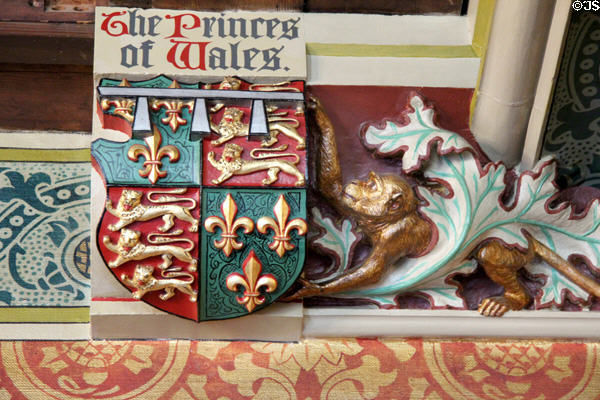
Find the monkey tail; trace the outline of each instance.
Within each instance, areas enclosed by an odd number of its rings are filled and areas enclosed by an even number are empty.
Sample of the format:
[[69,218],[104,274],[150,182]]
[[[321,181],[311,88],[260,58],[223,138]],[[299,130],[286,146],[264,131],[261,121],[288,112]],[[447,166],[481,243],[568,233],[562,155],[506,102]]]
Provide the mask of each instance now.
[[[167,190],[155,190],[148,192],[147,197],[149,201],[155,204],[171,203],[178,202],[191,202],[191,205],[184,207],[190,210],[195,208],[197,204],[193,198],[186,198],[171,196],[169,195],[176,194],[183,194],[188,190],[185,188],[177,188],[179,189]],[[156,194],[165,194],[157,198],[153,198],[151,197]]]
[[537,240],[527,232],[524,233],[529,243],[529,247],[539,256],[551,266],[560,272],[573,282],[589,293],[596,297],[600,297],[600,284],[593,279],[586,276],[581,273],[569,262],[561,257],[556,253]]
[[191,251],[194,247],[193,241],[187,238],[175,238],[172,236],[177,236],[183,233],[184,230],[178,229],[170,233],[152,233],[148,234],[147,239],[149,243],[154,244],[162,244],[180,242],[184,242],[189,244],[191,246],[188,248],[184,248],[185,251]]
[[[275,153],[276,152],[283,151],[287,149],[287,145],[283,145],[276,148],[257,148],[253,149],[250,153],[252,158],[256,160],[268,159],[286,157],[294,157],[294,161],[291,162],[295,165],[299,164],[300,158],[297,154],[291,153]],[[274,154],[257,154],[260,153],[268,153],[273,152]]]

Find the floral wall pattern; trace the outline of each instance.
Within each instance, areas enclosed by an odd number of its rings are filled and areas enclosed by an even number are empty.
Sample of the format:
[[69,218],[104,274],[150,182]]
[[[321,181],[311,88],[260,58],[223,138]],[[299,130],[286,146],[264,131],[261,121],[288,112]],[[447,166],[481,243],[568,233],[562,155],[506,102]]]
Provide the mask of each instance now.
[[56,342],[1,342],[0,347],[0,397],[16,399],[221,399],[442,399],[594,399],[600,397],[600,348],[596,343],[533,341],[469,341],[412,339],[406,340],[334,339],[330,340],[308,340],[297,343],[240,342],[140,341]]
[[581,11],[572,13],[572,17],[568,30],[558,78],[548,120],[542,154],[555,154],[559,161],[559,173],[563,175],[568,185],[577,185],[581,184],[600,188],[600,17],[598,13]]

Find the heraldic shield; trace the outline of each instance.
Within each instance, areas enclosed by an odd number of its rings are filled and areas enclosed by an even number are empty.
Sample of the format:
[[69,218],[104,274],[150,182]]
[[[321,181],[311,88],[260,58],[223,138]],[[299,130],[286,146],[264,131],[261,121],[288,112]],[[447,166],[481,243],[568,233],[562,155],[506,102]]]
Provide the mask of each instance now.
[[183,84],[163,76],[143,81],[102,79],[97,87],[98,115],[103,128],[101,137],[92,143],[92,160],[94,168],[103,178],[106,197],[103,214],[97,229],[97,246],[105,263],[117,280],[131,292],[133,297],[167,312],[196,321],[224,319],[242,316],[266,307],[285,293],[301,273],[305,261],[306,241],[307,132],[304,109],[304,81],[297,81],[268,84],[250,83],[232,76],[213,84]]

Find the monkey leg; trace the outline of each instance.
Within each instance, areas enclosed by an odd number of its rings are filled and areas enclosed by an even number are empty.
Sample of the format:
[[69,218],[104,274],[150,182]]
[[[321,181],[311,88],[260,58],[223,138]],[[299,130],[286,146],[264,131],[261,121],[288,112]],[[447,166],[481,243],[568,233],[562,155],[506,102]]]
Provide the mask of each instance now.
[[505,291],[503,296],[493,297],[484,299],[479,306],[478,310],[481,315],[489,316],[500,317],[510,310],[521,310],[529,303],[530,298],[525,289],[520,283],[517,278],[517,271],[533,259],[533,252],[524,253],[516,249],[509,249],[497,241],[491,241],[480,248],[476,253],[475,258],[484,269],[489,278],[503,287]]

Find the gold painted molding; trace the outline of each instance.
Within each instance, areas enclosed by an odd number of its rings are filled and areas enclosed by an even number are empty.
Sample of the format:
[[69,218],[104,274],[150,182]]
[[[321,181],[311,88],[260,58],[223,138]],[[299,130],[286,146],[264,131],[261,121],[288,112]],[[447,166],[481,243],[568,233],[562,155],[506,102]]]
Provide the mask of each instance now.
[[89,322],[89,307],[0,307],[0,323],[85,323]]
[[478,56],[472,47],[467,45],[455,46],[431,45],[381,45],[359,44],[319,43],[306,43],[307,55],[320,56],[343,57],[404,57],[451,58],[477,58]]
[[471,120],[479,92],[479,90],[489,39],[496,2],[496,0],[480,0],[478,6],[473,38],[472,44],[472,48],[476,55],[481,58],[477,80],[470,106],[470,122]]
[[90,148],[78,149],[36,149],[4,148],[0,148],[0,161],[14,161],[65,162],[90,162]]

